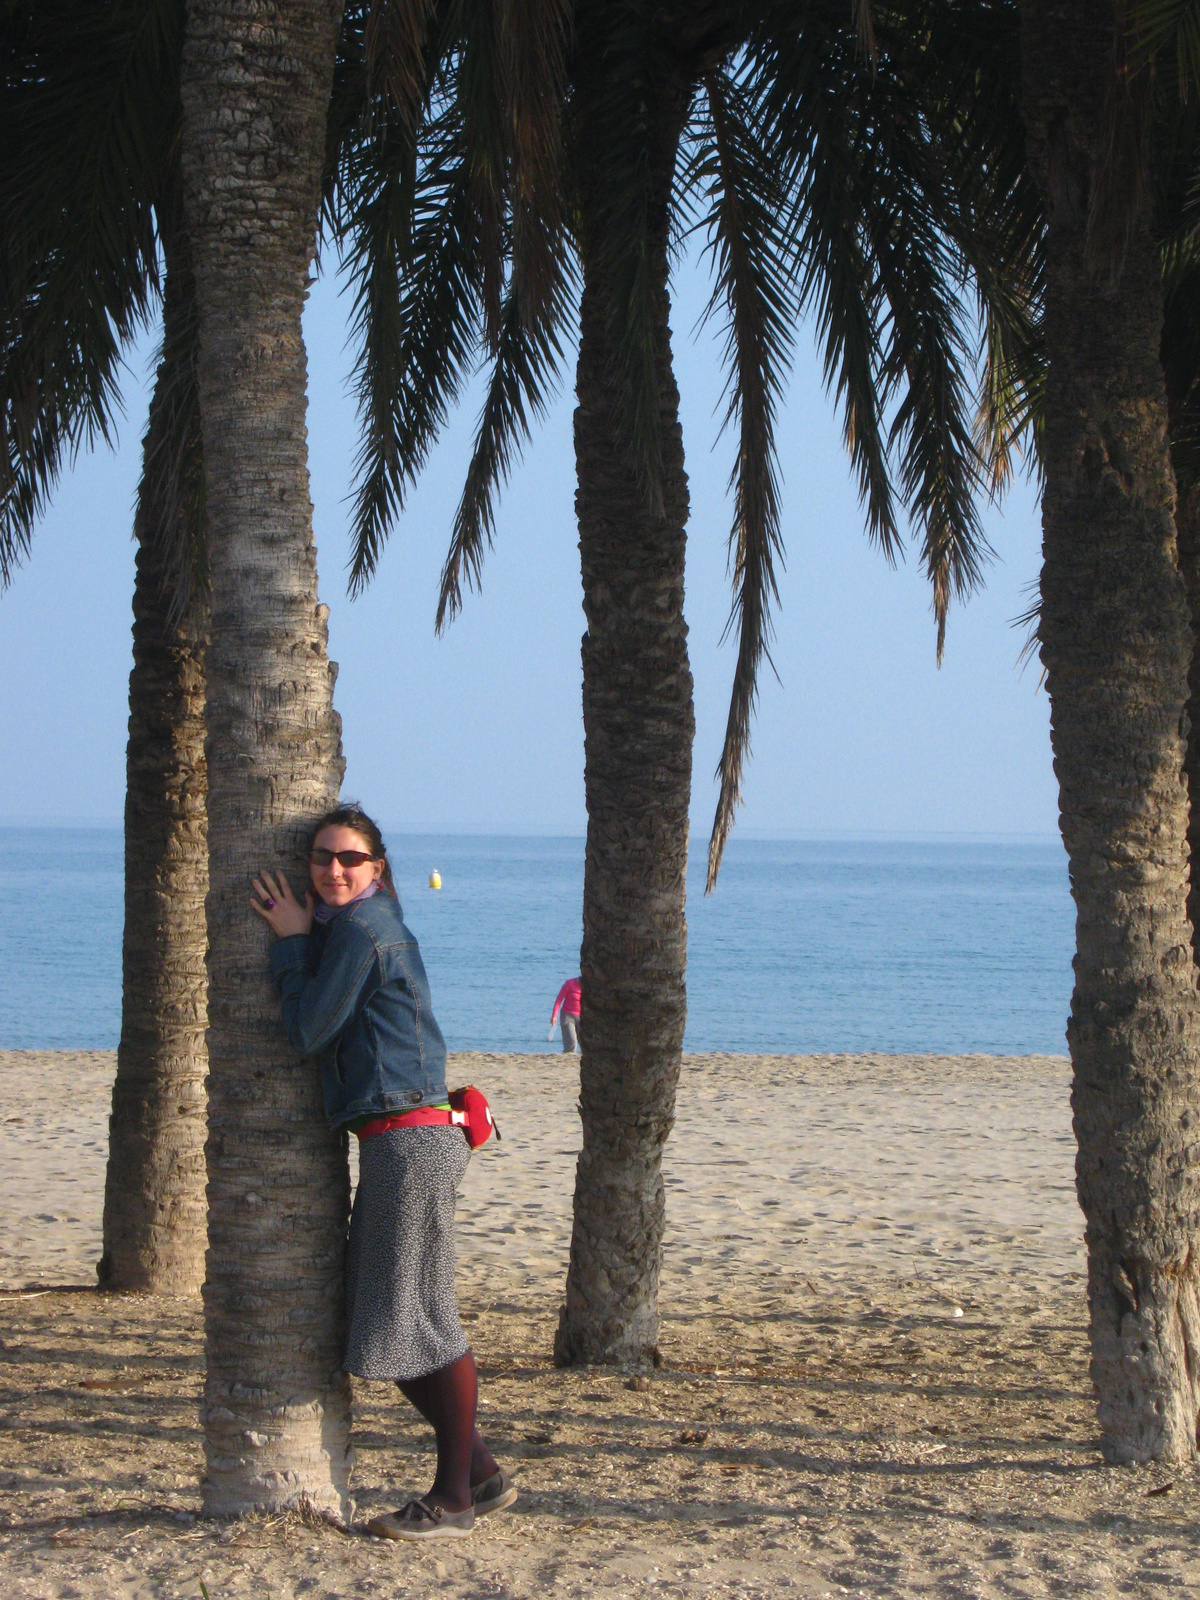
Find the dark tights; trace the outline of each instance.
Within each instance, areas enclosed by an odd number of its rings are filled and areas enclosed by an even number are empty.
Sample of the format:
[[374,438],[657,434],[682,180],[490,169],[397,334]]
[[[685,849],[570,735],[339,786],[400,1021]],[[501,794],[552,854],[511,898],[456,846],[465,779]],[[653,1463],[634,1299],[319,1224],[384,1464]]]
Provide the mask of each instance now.
[[463,1511],[471,1504],[470,1489],[493,1475],[498,1469],[475,1424],[477,1401],[477,1378],[473,1355],[469,1350],[456,1361],[421,1378],[398,1381],[399,1389],[434,1429],[437,1446],[437,1466],[435,1479],[428,1498],[450,1511]]

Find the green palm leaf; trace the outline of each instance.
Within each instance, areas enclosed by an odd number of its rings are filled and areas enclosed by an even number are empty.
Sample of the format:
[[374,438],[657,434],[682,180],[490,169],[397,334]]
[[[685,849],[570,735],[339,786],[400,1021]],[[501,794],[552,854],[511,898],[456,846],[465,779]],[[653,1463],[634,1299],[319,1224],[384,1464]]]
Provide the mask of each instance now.
[[157,302],[159,271],[154,211],[171,180],[178,130],[178,60],[182,37],[182,8],[177,0],[40,0],[37,5],[7,5],[3,14],[6,71],[0,90],[0,204],[4,213],[0,265],[0,584],[8,583],[64,463],[81,444],[109,438],[118,405],[121,348],[146,324]]
[[422,135],[419,154],[413,134],[388,122],[343,181],[342,226],[350,241],[345,270],[355,290],[352,329],[360,347],[354,370],[363,432],[356,467],[350,581],[352,593],[371,577],[388,532],[471,368],[479,337],[479,269],[470,164],[464,149],[462,121],[451,103]]
[[[401,127],[413,131],[421,114],[428,91],[430,38],[437,33],[438,0],[359,0],[365,92],[370,100],[384,100]],[[347,62],[345,15],[340,53],[343,63]]]
[[706,110],[693,124],[693,154],[686,186],[701,189],[708,216],[714,287],[707,315],[722,307],[725,313],[726,424],[738,426],[738,451],[730,482],[735,498],[730,560],[735,595],[726,634],[737,626],[738,652],[722,756],[718,768],[719,796],[710,844],[707,888],[712,889],[741,793],[761,660],[770,660],[771,604],[779,598],[774,564],[782,559],[774,431],[781,384],[789,362],[796,309],[780,222],[785,200],[772,168],[766,163],[750,105],[729,73],[714,69],[705,74]]
[[467,182],[466,191],[474,228],[473,246],[476,258],[484,335],[494,351],[500,338],[508,235],[507,192],[510,163],[509,128],[505,113],[505,82],[503,72],[503,52],[498,35],[501,10],[484,0],[463,0],[460,21],[461,34],[454,77],[455,109],[462,122],[462,150]]
[[492,546],[496,495],[508,477],[523,443],[530,438],[534,421],[541,421],[559,385],[564,354],[561,333],[575,318],[578,286],[574,274],[560,269],[548,317],[528,326],[517,287],[510,285],[504,304],[499,343],[492,362],[492,372],[441,578],[436,627],[440,631],[461,609],[463,584],[480,589],[484,549]]
[[566,246],[564,214],[563,150],[563,112],[567,87],[567,62],[573,7],[571,0],[505,0],[497,6],[499,46],[510,159],[511,268],[516,302],[529,327],[540,320],[548,325],[556,322]]
[[901,549],[887,449],[880,381],[880,288],[863,226],[864,194],[862,116],[855,99],[867,91],[865,65],[844,25],[841,8],[815,7],[802,29],[794,27],[787,7],[773,6],[751,48],[752,92],[761,103],[764,145],[787,191],[791,228],[787,247],[797,275],[800,312],[813,314],[828,386],[842,408],[843,431],[866,514],[868,536],[894,561]]
[[734,71],[722,63],[738,30],[724,13],[708,32],[689,16],[697,40],[691,83],[704,82],[707,100],[688,125],[671,194],[653,193],[651,138],[662,137],[661,96],[672,95],[686,121],[691,87],[657,5],[631,0],[578,9],[568,52],[566,7],[557,0],[462,0],[438,12],[437,83],[418,130],[388,154],[351,167],[340,191],[362,352],[358,372],[364,420],[352,586],[362,582],[482,344],[491,352],[491,378],[441,584],[439,627],[459,608],[463,582],[475,586],[494,531],[494,500],[558,370],[564,316],[557,304],[569,251],[562,221],[566,214],[607,293],[613,388],[624,399],[623,430],[649,505],[658,506],[660,471],[655,259],[662,241],[698,218],[709,230],[715,284],[711,312],[724,312],[728,413],[739,432],[731,558],[738,650],[710,856],[710,887],[739,800],[761,661],[768,655],[780,538],[773,421],[798,315],[812,312],[872,537],[893,561],[901,551],[898,502],[918,527],[943,651],[948,602],[978,584],[988,552],[975,506],[980,492],[1003,488],[1017,444],[1035,421],[1041,373],[1038,329],[1040,213],[1020,151],[1014,0],[910,0],[849,10],[843,0],[765,0],[738,13],[747,43]]
[[1174,55],[1178,97],[1185,102],[1200,88],[1200,0],[1131,0],[1126,15],[1135,60],[1143,60],[1162,53]]
[[[788,28],[778,8],[755,45],[769,135],[794,177],[796,247],[803,305],[815,309],[830,381],[836,381],[871,533],[891,556],[900,548],[890,497],[897,489],[923,531],[922,546],[937,618],[939,659],[950,595],[967,593],[979,580],[987,551],[975,505],[986,471],[974,442],[977,342],[965,322],[962,291],[973,276],[991,328],[994,357],[1025,350],[1015,310],[1033,295],[1033,284],[1006,299],[996,290],[1012,263],[1027,261],[1039,238],[1036,223],[1018,228],[1034,206],[1028,190],[1012,198],[1022,170],[1011,156],[1018,79],[988,77],[982,46],[961,66],[965,8],[975,24],[1003,22],[1012,35],[1013,8],[982,3],[961,7],[925,0],[875,11],[876,62],[869,68],[832,11],[820,7],[804,29]],[[974,191],[966,181],[965,135],[973,139],[972,158],[985,131],[993,149],[994,177]],[[982,407],[998,446],[1010,438],[1000,421],[999,366]],[[991,207],[1004,217],[976,247],[976,229]]]

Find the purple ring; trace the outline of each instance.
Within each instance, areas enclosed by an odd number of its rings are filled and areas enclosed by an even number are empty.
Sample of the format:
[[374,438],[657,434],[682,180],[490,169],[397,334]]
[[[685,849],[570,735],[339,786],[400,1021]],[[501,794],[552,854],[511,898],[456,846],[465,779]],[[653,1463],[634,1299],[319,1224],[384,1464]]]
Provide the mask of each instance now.
[[268,896],[265,901],[265,905],[267,909],[274,909],[276,904],[275,900]]

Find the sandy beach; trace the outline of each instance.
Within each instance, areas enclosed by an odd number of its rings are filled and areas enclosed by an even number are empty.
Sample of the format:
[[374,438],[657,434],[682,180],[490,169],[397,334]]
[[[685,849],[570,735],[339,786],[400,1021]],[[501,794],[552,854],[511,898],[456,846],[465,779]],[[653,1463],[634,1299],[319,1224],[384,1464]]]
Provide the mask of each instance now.
[[[459,1296],[482,1372],[481,1426],[517,1476],[522,1497],[459,1543],[414,1551],[286,1516],[222,1524],[199,1519],[201,1303],[95,1292],[112,1055],[0,1051],[0,1580],[9,1597],[143,1597],[344,1596],[706,1595],[1036,1596],[1200,1591],[1200,1481],[1193,1469],[1108,1470],[1100,1461],[1087,1369],[1081,1216],[1074,1197],[1067,1064],[1062,1058],[686,1056],[676,1126],[665,1160],[669,1218],[661,1296],[663,1366],[647,1381],[610,1371],[555,1371],[549,1355],[565,1271],[578,1126],[576,1064],[556,1055],[455,1057],[451,1076],[486,1088],[504,1134],[475,1157],[460,1199]],[[384,1385],[355,1385],[356,1499],[361,1520],[427,1486],[431,1440]]]

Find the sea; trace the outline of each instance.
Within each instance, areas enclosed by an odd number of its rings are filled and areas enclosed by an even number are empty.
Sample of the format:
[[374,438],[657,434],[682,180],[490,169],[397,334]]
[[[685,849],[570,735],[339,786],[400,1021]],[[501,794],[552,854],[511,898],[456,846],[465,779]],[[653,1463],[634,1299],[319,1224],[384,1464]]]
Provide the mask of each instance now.
[[[705,840],[694,840],[688,884],[688,1013],[686,1051],[1063,1054],[1075,926],[1064,852],[1056,839],[757,839],[733,836],[714,894],[704,895]],[[541,1052],[560,1048],[548,1035],[550,1009],[562,981],[579,972],[584,845],[583,838],[394,835],[388,839],[407,922],[419,939],[439,1020],[450,1050]],[[0,1049],[116,1049],[120,1027],[123,845],[118,828],[0,828]],[[440,873],[441,890],[428,887],[432,871]]]

